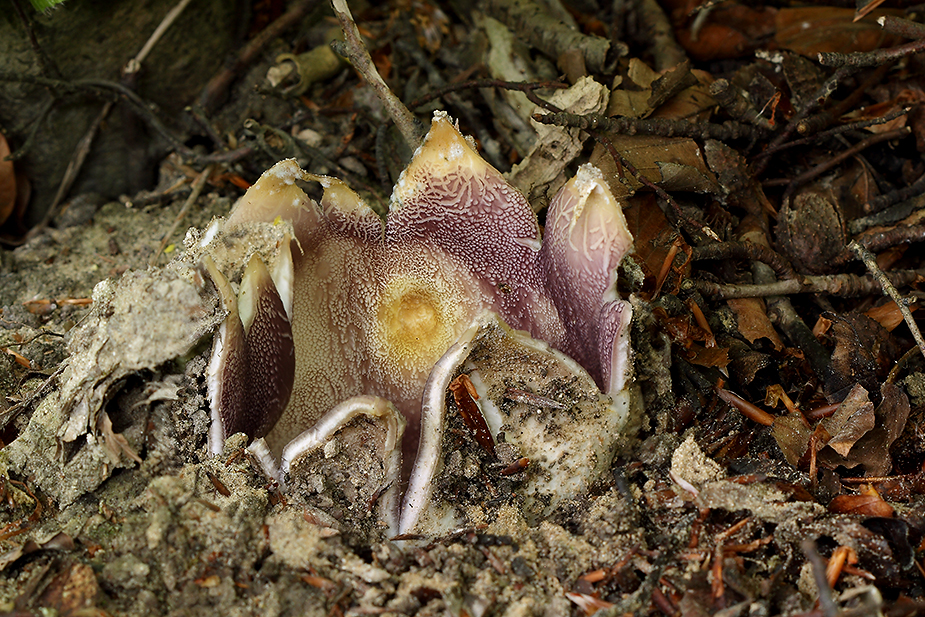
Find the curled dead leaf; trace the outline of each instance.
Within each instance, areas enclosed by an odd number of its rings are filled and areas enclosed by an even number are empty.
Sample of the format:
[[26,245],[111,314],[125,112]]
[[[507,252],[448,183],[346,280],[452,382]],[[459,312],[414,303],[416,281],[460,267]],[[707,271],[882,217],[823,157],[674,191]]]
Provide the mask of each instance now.
[[788,463],[796,467],[809,446],[812,430],[802,415],[798,412],[776,417],[772,426],[772,434]]
[[881,377],[885,377],[901,354],[898,345],[889,332],[878,323],[865,315],[854,311],[830,316],[833,320],[829,335],[835,339],[835,348],[832,353],[830,368],[825,378],[825,392],[828,399],[833,402],[843,399],[856,384],[860,384],[870,391],[880,390]]
[[881,387],[882,402],[874,412],[874,426],[857,439],[846,455],[842,455],[833,449],[823,449],[820,453],[820,462],[833,468],[840,465],[851,469],[861,465],[869,476],[881,476],[887,474],[893,466],[889,449],[902,433],[910,412],[910,404],[907,396],[900,387],[890,383],[884,383]]
[[767,338],[778,352],[784,345],[768,317],[765,302],[760,298],[727,299],[727,303],[736,314],[738,331],[752,344],[760,338]]
[[854,514],[866,516],[890,518],[894,515],[894,510],[890,504],[886,502],[872,486],[868,485],[862,493],[854,495],[838,495],[829,503],[829,511],[836,513]]
[[832,416],[823,420],[822,425],[831,436],[826,445],[834,450],[841,456],[847,456],[856,442],[875,426],[874,407],[869,399],[867,391],[861,385],[856,385],[842,402]]
[[[890,300],[883,304],[868,310],[864,314],[877,322],[887,330],[891,332],[904,321],[902,314],[898,305],[894,301]],[[910,312],[914,312],[918,308],[918,304],[914,303],[909,305]]]

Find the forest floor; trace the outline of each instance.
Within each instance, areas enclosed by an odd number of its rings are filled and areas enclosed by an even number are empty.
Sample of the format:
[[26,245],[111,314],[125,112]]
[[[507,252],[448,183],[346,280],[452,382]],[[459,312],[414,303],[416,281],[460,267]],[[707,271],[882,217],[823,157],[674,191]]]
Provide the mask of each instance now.
[[[0,612],[18,615],[725,615],[911,615],[925,613],[925,347],[916,323],[924,279],[925,102],[925,33],[919,5],[855,8],[641,0],[626,3],[486,1],[479,5],[397,0],[353,12],[376,69],[420,122],[445,109],[477,141],[481,154],[527,197],[542,222],[549,199],[580,164],[594,162],[623,202],[636,249],[619,267],[620,295],[633,298],[636,413],[605,478],[542,521],[528,520],[515,497],[489,514],[472,509],[471,524],[447,536],[411,542],[353,531],[286,498],[234,435],[217,458],[207,453],[209,417],[205,377],[213,333],[224,314],[208,283],[190,298],[175,269],[189,228],[204,229],[275,161],[294,156],[307,171],[343,178],[380,212],[411,153],[395,114],[327,44],[339,26],[330,8],[299,0],[277,11],[255,2],[252,27],[234,62],[205,84],[194,109],[174,116],[120,97],[161,150],[156,185],[118,200],[85,191],[67,197],[45,218],[19,210],[27,182],[17,164],[0,164],[0,215],[7,217],[0,275],[0,470]],[[158,295],[140,322],[119,328],[102,310],[130,286],[138,303]],[[97,89],[80,104],[104,106]],[[106,121],[76,131],[113,131]],[[74,391],[79,371],[94,375]]]

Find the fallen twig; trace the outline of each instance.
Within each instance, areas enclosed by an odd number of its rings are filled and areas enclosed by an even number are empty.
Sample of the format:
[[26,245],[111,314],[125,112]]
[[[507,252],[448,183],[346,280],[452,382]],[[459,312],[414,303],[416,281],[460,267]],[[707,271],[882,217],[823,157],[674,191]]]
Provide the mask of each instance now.
[[38,76],[0,72],[0,81],[8,81],[32,83],[50,88],[61,94],[84,93],[88,92],[100,95],[106,95],[107,101],[113,92],[130,104],[134,112],[146,122],[150,128],[165,138],[176,151],[186,158],[194,158],[194,152],[171,132],[151,110],[148,104],[133,91],[122,84],[108,80],[98,79],[56,80]]
[[123,76],[128,76],[136,74],[141,69],[141,65],[155,45],[188,5],[192,0],[180,0],[165,16],[145,43],[135,57],[128,61],[123,70]]
[[880,284],[884,293],[896,303],[919,348],[925,357],[925,339],[909,310],[907,302],[901,297],[896,288],[885,274],[879,267],[873,254],[856,241],[852,241],[848,246],[865,265],[874,277]]
[[[790,295],[800,293],[816,293],[842,297],[855,297],[878,292],[882,289],[878,280],[870,276],[862,276],[850,274],[837,274],[839,275],[804,276],[787,280],[758,284],[728,285],[702,280],[693,281],[699,293],[721,300],[737,298],[777,296]],[[906,285],[925,277],[925,269],[921,270],[905,270],[889,272],[887,276],[895,285]]]
[[843,100],[834,102],[832,106],[802,120],[797,124],[796,129],[799,134],[809,136],[824,130],[845,114],[858,107],[861,101],[869,92],[873,88],[880,83],[894,64],[890,62],[882,65],[869,73],[857,87]]
[[178,213],[169,229],[165,234],[157,250],[149,262],[150,267],[156,265],[158,259],[172,236],[191,206],[199,196],[208,178],[216,166],[213,164],[207,166],[200,174],[193,183],[191,192]]
[[[809,136],[791,141],[772,148],[770,147],[759,153],[755,156],[756,160],[779,152],[799,146],[821,141],[828,138],[850,131],[863,129],[868,127],[886,123],[907,113],[911,110],[911,106],[895,110],[880,117],[875,119],[843,124],[828,130],[816,133],[816,132]],[[798,129],[798,133],[805,134],[805,132]]]
[[792,266],[782,255],[768,247],[751,242],[720,242],[698,247],[693,247],[691,259],[695,261],[700,260],[711,260],[727,258],[736,258],[762,262],[770,266],[774,271],[777,277],[789,280],[797,278]]
[[762,115],[763,110],[757,109],[743,89],[725,79],[721,78],[714,81],[709,88],[709,92],[721,107],[732,117],[737,120],[754,126],[765,132],[772,130],[775,126],[771,119]]
[[877,19],[877,23],[886,31],[906,38],[915,39],[921,39],[925,38],[925,24],[914,22],[910,20],[891,15],[887,15]]
[[826,566],[822,558],[817,551],[815,542],[811,538],[806,538],[800,543],[803,551],[811,565],[812,572],[818,591],[819,606],[822,612],[825,617],[836,617],[838,614],[838,609],[834,601],[831,588],[826,575]]
[[42,68],[43,73],[54,78],[62,78],[61,74],[57,66],[38,41],[32,23],[27,14],[23,9],[19,0],[11,0],[11,3],[26,33],[32,48]]
[[[787,141],[794,131],[817,109],[823,104],[836,89],[839,83],[857,71],[859,67],[849,66],[842,66],[831,76],[808,98],[808,102],[788,123],[777,137],[768,145],[769,149],[776,148]],[[766,158],[758,162],[755,171],[755,177],[760,176],[767,167],[771,158]]]
[[344,31],[345,43],[334,47],[342,51],[361,76],[374,91],[401,132],[409,148],[413,151],[422,143],[425,132],[421,123],[392,91],[379,74],[366,47],[363,42],[359,31],[345,0],[332,0],[332,7]]
[[904,137],[912,130],[908,127],[902,127],[895,130],[872,135],[833,157],[791,179],[770,180],[763,183],[766,187],[785,184],[787,187],[782,198],[782,203],[787,203],[797,188],[805,184],[853,156],[871,146],[881,142]]
[[687,137],[697,139],[714,139],[722,141],[741,139],[755,140],[766,135],[766,132],[750,125],[734,121],[727,121],[722,124],[710,123],[695,123],[680,119],[652,118],[607,117],[596,114],[577,115],[564,112],[541,115],[534,114],[533,119],[543,124],[574,127],[589,131],[598,130],[629,135],[653,135],[667,137]]
[[537,82],[513,82],[495,79],[477,79],[459,83],[453,83],[447,84],[413,101],[408,106],[413,109],[424,105],[449,93],[464,90],[484,88],[494,88],[526,92],[544,88],[564,89],[569,87],[568,84],[557,81]]
[[[874,213],[881,211],[896,203],[921,195],[925,192],[925,172],[916,181],[906,187],[900,188],[878,196],[870,200],[865,206],[865,210]],[[854,231],[855,234],[868,227]]]
[[838,52],[819,52],[818,57],[819,62],[825,66],[838,67],[855,67],[860,68],[879,65],[911,55],[925,51],[925,39],[919,39],[896,47],[865,52],[842,53]]
[[857,238],[858,243],[866,249],[875,253],[900,244],[916,243],[925,241],[925,225],[903,225],[894,227],[886,230],[874,232],[869,232]]
[[108,115],[113,106],[113,101],[107,101],[84,135],[78,143],[62,178],[55,196],[40,222],[31,228],[22,240],[27,241],[35,237],[44,230],[57,213],[58,208],[73,185],[90,151],[91,145],[97,134],[102,123]]

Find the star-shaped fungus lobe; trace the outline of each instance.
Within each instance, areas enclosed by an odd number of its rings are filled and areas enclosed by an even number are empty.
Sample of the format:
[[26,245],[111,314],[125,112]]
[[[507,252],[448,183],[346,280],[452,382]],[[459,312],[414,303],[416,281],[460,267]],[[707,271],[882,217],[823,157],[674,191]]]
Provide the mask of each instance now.
[[[288,264],[273,266],[273,279],[284,306],[291,296],[291,343],[294,347],[294,376],[288,403],[277,409],[264,405],[259,418],[280,418],[265,437],[271,451],[278,454],[284,445],[337,404],[357,395],[375,395],[392,401],[408,420],[406,447],[416,447],[423,387],[434,365],[478,316],[492,310],[510,325],[552,345],[581,362],[605,393],[622,389],[627,369],[626,327],[630,311],[615,295],[616,265],[633,244],[620,209],[596,170],[587,166],[561,190],[550,206],[546,242],[542,246],[536,217],[523,196],[484,160],[445,116],[437,112],[428,135],[395,187],[386,223],[341,181],[304,173],[293,160],[282,161],[263,174],[235,206],[223,229],[229,235],[253,222],[291,221],[295,236],[290,249],[281,251],[283,263],[291,256],[291,284]],[[259,327],[259,341],[253,326],[240,337],[257,365],[229,375],[237,382],[222,384],[223,397],[213,401],[213,414],[222,419],[222,437],[241,431],[260,438],[265,422],[239,408],[256,402],[233,393],[253,390],[253,384],[280,381],[280,372],[265,360],[266,350],[285,347],[289,332],[280,326],[276,340],[267,340],[267,327]],[[326,189],[319,205],[308,198],[295,181],[318,180]],[[212,373],[222,383],[224,370],[219,353]],[[221,441],[214,434],[211,448],[221,450]],[[252,322],[269,321],[258,316]]]

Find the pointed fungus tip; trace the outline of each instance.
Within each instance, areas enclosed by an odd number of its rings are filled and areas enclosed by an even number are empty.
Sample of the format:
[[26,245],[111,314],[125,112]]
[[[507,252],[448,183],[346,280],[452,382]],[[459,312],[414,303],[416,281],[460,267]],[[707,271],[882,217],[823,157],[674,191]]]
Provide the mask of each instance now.
[[402,202],[412,198],[424,187],[432,184],[434,179],[442,178],[450,174],[455,175],[461,169],[466,170],[466,175],[471,177],[481,175],[489,169],[494,170],[479,154],[470,141],[465,138],[453,124],[445,113],[436,112],[431,127],[422,144],[415,153],[411,162],[400,176],[393,193],[393,208],[395,201]]
[[275,164],[261,175],[257,182],[250,186],[242,197],[236,203],[225,224],[226,231],[239,227],[248,222],[272,222],[278,219],[291,220],[298,218],[298,211],[305,208],[309,201],[303,190],[295,182],[304,178],[305,174],[295,159],[286,159]]
[[[576,175],[565,184],[555,200],[560,203],[550,209],[555,219],[550,234],[567,230],[569,245],[576,254],[590,261],[604,259],[597,267],[611,271],[633,247],[633,237],[627,225],[622,205],[613,195],[605,181],[602,172],[591,164],[583,164]],[[605,252],[612,259],[607,259],[600,252]]]

